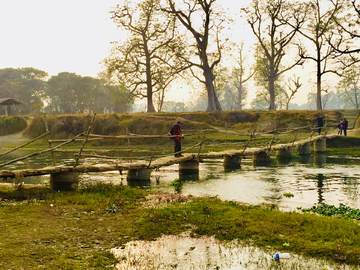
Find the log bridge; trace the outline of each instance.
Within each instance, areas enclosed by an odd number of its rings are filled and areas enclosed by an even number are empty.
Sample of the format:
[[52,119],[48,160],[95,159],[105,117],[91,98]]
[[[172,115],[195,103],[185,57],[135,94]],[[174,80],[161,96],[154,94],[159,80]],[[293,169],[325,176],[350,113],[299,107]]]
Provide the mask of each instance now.
[[241,150],[229,150],[218,152],[214,152],[191,154],[183,153],[183,157],[174,157],[173,155],[152,160],[153,161],[140,161],[131,163],[125,162],[121,162],[110,164],[97,164],[93,165],[87,164],[83,164],[72,166],[59,165],[57,166],[50,166],[38,169],[4,170],[0,170],[0,178],[11,178],[20,179],[27,176],[50,175],[50,186],[55,190],[70,190],[78,188],[79,174],[89,172],[119,171],[121,173],[127,170],[127,180],[149,180],[152,171],[159,168],[175,164],[179,164],[179,175],[198,175],[199,171],[199,162],[207,158],[215,158],[224,157],[223,164],[225,168],[241,168],[241,158],[245,156],[253,156],[253,160],[255,164],[263,164],[269,161],[271,151],[276,151],[276,157],[282,159],[288,159],[292,157],[293,149],[296,149],[299,155],[309,155],[311,152],[311,144],[314,144],[313,151],[318,152],[326,152],[326,138],[333,138],[337,135],[326,135],[312,136],[306,139],[284,144],[269,145],[268,147],[256,148],[245,148]]

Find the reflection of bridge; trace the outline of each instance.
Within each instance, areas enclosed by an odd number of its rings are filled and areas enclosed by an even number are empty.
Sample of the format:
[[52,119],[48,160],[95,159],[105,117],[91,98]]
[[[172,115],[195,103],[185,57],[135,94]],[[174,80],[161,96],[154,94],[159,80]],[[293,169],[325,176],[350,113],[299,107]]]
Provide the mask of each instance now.
[[[249,148],[249,143],[255,135],[255,131],[248,135],[251,139],[240,149],[236,149],[214,152],[201,152],[202,142],[196,144],[199,148],[198,153],[183,153],[183,157],[176,157],[172,154],[167,156],[156,158],[153,155],[150,161],[141,160],[134,162],[117,161],[112,163],[104,162],[101,164],[79,164],[79,159],[85,151],[84,147],[87,141],[91,140],[114,139],[165,138],[169,137],[166,135],[149,135],[138,136],[132,135],[110,136],[104,136],[89,134],[90,125],[88,131],[78,135],[70,140],[49,140],[51,148],[0,164],[1,167],[44,153],[52,153],[53,165],[37,169],[5,170],[0,170],[0,178],[15,178],[17,182],[24,177],[50,174],[50,184],[53,189],[69,189],[76,188],[79,180],[79,173],[112,171],[117,170],[121,173],[126,170],[128,180],[149,180],[152,171],[162,167],[175,164],[179,164],[179,172],[181,175],[190,174],[199,174],[199,163],[202,159],[211,158],[225,158],[223,164],[225,168],[240,168],[241,158],[245,156],[253,156],[254,163],[265,163],[269,161],[271,152],[276,152],[276,158],[291,158],[293,154],[293,150],[297,150],[297,155],[309,155],[312,149],[311,144],[315,144],[313,148],[315,152],[326,152],[326,138],[334,137],[337,135],[327,135],[311,136],[308,138],[300,140],[296,140],[296,134],[294,140],[289,143],[274,143],[279,131],[272,131],[270,142],[267,146],[261,147]],[[56,165],[55,153],[60,147],[78,140],[83,141],[82,146],[77,152],[77,157],[74,166]],[[4,153],[0,154],[0,156],[7,154],[27,145],[34,141],[43,137],[48,136],[48,132],[29,142]],[[54,142],[60,142],[59,146],[51,147]],[[80,137],[85,135],[85,139]]]

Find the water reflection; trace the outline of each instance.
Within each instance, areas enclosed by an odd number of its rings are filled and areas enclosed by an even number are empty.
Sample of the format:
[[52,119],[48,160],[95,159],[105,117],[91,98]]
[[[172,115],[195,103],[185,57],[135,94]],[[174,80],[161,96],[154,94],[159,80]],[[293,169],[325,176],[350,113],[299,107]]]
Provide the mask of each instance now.
[[323,260],[303,257],[295,254],[290,254],[290,259],[276,261],[271,258],[273,254],[252,246],[244,245],[237,241],[220,241],[212,237],[206,237],[192,238],[184,234],[179,236],[163,236],[155,241],[131,241],[119,248],[115,248],[111,250],[115,256],[120,260],[116,267],[118,269],[180,269],[184,270],[201,269],[222,269],[226,270],[231,269],[298,269],[340,269],[349,270],[353,268],[351,267]]
[[326,160],[327,158],[326,153],[318,153],[314,155],[314,162],[318,167],[322,167],[326,164]]
[[322,204],[324,201],[323,195],[324,191],[323,189],[324,183],[323,184],[324,179],[324,175],[322,174],[318,174],[317,181],[318,179],[318,185],[317,183],[318,191],[318,204]]
[[[174,193],[178,192],[184,195],[205,196],[217,196],[223,200],[232,200],[250,204],[272,204],[283,210],[295,210],[299,207],[308,208],[320,203],[338,205],[342,203],[354,208],[360,208],[359,188],[360,170],[360,159],[356,157],[317,154],[309,156],[303,156],[299,159],[293,160],[281,160],[264,165],[254,165],[251,156],[241,160],[241,169],[225,169],[223,165],[223,159],[208,159],[199,165],[199,173],[189,175],[179,173],[179,165],[172,165],[152,172],[150,181],[126,181],[127,174],[120,175],[118,171],[97,173],[85,173],[80,176],[81,183],[106,182],[144,188],[151,188],[163,192]],[[7,166],[1,169],[38,168],[51,165],[52,161],[50,155],[46,155]],[[49,183],[49,175],[23,178],[25,183]],[[60,163],[73,164],[73,155],[60,154],[56,156]],[[0,163],[29,153],[12,154],[11,157],[0,157]],[[176,179],[181,184],[176,191],[172,184]],[[285,193],[291,193],[295,197],[285,197]],[[96,161],[90,159],[85,159],[88,164]]]

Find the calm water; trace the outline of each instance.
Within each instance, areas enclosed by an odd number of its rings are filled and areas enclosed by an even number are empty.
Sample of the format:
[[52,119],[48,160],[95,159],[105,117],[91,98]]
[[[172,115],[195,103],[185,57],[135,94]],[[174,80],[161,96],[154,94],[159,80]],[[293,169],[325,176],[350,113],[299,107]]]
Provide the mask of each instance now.
[[[300,160],[285,162],[275,162],[268,166],[254,166],[250,157],[242,161],[241,169],[230,171],[225,171],[222,165],[222,159],[209,159],[200,164],[200,171],[198,179],[191,177],[187,179],[181,179],[182,184],[180,193],[184,195],[203,196],[216,196],[223,200],[232,200],[244,203],[253,204],[266,203],[276,205],[283,210],[293,210],[299,207],[307,208],[320,203],[324,203],[336,205],[340,203],[356,208],[360,208],[359,186],[360,172],[360,158],[348,156],[331,156],[325,154],[306,157]],[[126,174],[120,175],[118,171],[99,173],[86,173],[81,175],[81,183],[101,181],[127,185],[127,184],[174,193],[176,189],[170,184],[175,180],[179,180],[178,165],[174,165],[152,172],[151,180],[146,182],[127,183]],[[14,169],[42,167],[51,165],[50,155],[44,155],[10,165],[0,169]],[[24,183],[46,183],[50,180],[48,175],[36,177],[29,177],[24,179]],[[69,165],[74,164],[74,156],[57,154],[58,160]],[[28,153],[20,151],[13,155],[1,158],[0,163],[26,154]],[[87,158],[84,162],[93,163],[95,159]],[[292,193],[294,197],[285,197],[284,193]]]

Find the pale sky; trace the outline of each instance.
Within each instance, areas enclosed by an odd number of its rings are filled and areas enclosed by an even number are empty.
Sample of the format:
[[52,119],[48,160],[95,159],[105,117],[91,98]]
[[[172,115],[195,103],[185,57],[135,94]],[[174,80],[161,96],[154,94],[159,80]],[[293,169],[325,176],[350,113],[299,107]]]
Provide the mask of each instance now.
[[0,68],[13,67],[11,68],[31,67],[45,71],[52,75],[56,75],[60,72],[74,72],[79,75],[96,77],[101,68],[99,62],[109,55],[110,42],[119,40],[119,32],[114,24],[109,18],[108,11],[120,1],[111,0],[0,0],[0,9],[1,40],[0,47]]
[[[120,32],[110,18],[109,11],[122,1],[118,0],[0,0],[0,23],[1,27],[0,60],[0,69],[11,67],[12,68],[32,67],[46,72],[51,76],[63,72],[73,72],[79,75],[96,77],[102,69],[100,62],[109,55],[110,42],[121,39]],[[218,0],[221,4],[234,18],[238,20],[240,7],[248,5],[251,0]],[[232,34],[236,41],[248,40],[253,43],[254,38],[247,25],[238,24]],[[176,97],[176,91],[171,94]],[[181,94],[181,100],[185,95]],[[298,103],[307,102],[303,100]],[[181,101],[178,97],[177,101]]]

